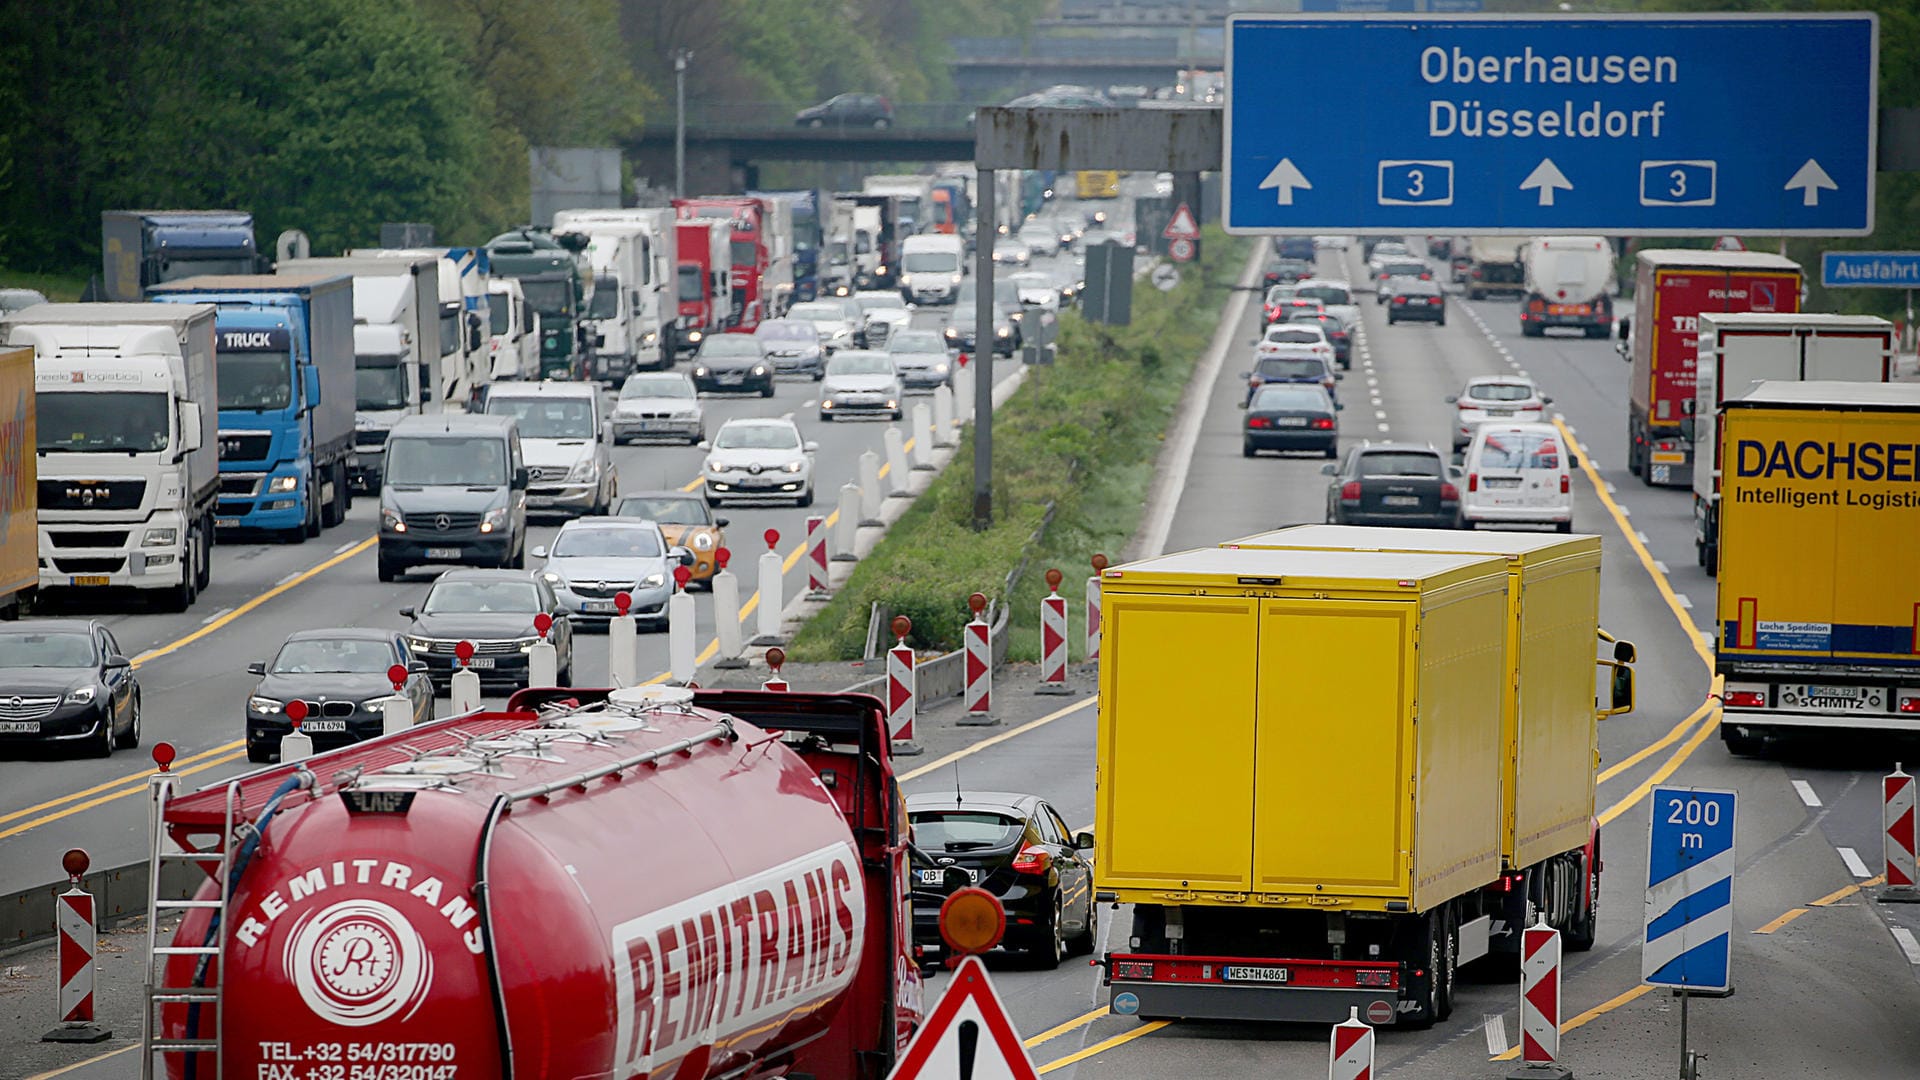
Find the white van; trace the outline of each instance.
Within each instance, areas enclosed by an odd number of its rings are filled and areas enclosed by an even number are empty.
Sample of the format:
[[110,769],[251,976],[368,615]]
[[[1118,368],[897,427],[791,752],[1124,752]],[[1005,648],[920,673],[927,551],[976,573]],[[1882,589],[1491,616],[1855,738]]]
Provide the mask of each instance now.
[[1461,517],[1465,526],[1472,529],[1482,524],[1553,524],[1562,534],[1572,532],[1571,454],[1557,427],[1546,423],[1487,423],[1479,426],[1463,460],[1467,478],[1461,496]]
[[963,240],[955,234],[922,234],[908,237],[902,243],[899,283],[903,297],[911,303],[951,303],[955,298],[964,273],[965,248]]

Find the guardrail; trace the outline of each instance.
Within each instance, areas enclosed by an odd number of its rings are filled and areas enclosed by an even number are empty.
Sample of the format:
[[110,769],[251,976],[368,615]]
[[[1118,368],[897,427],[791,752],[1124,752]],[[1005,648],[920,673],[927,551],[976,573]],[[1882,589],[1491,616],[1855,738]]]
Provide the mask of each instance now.
[[[888,117],[842,118],[831,116],[801,120],[795,108],[776,103],[689,104],[686,114],[687,130],[694,132],[766,132],[785,128],[825,136],[852,136],[871,137],[878,133],[927,131],[958,132],[971,129],[977,102],[897,103]],[[670,112],[649,126],[657,132],[674,128]]]

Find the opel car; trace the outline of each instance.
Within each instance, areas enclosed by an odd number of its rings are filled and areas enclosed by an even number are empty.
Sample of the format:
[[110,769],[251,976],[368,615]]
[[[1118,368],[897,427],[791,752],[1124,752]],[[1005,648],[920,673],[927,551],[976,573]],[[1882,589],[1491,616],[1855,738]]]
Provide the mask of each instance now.
[[684,548],[669,548],[658,524],[639,518],[607,517],[571,522],[561,528],[550,547],[536,546],[531,553],[547,561],[538,574],[570,614],[584,621],[605,622],[617,615],[617,594],[627,592],[630,600],[629,614],[654,629],[665,629],[667,601],[673,590],[672,568],[693,563],[692,554]]
[[828,363],[826,376],[820,387],[819,414],[822,421],[832,421],[838,416],[853,414],[884,415],[896,421],[902,418],[903,388],[890,355],[883,352],[850,350],[836,354]]
[[757,392],[763,397],[773,397],[775,390],[774,368],[764,354],[764,343],[751,334],[729,333],[709,336],[702,344],[695,360],[692,376],[696,389],[702,392]]
[[40,744],[73,746],[93,756],[106,757],[115,749],[136,748],[140,741],[140,687],[129,660],[106,625],[87,619],[46,619],[0,622],[0,745]]

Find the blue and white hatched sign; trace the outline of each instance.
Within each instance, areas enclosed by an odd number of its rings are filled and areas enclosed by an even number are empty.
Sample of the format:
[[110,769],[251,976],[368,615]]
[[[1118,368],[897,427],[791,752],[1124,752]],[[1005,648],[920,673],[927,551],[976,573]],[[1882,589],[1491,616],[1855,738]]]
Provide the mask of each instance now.
[[1726,991],[1731,988],[1730,968],[1732,880],[1734,875],[1736,796],[1734,791],[1658,786],[1652,794],[1642,971],[1643,983],[1702,991]]

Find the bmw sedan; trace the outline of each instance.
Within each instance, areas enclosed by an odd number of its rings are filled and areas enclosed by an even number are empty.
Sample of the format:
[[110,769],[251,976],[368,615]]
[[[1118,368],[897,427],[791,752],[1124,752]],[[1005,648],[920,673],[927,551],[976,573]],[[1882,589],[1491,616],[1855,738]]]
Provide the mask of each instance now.
[[655,630],[666,628],[666,603],[672,591],[672,568],[694,561],[687,548],[669,548],[659,525],[645,519],[605,517],[571,522],[562,527],[550,547],[538,546],[531,553],[547,561],[539,574],[568,612],[578,620],[605,623],[618,614],[616,600],[620,591],[629,593],[629,613]]
[[[1023,952],[1041,966],[1055,968],[1066,955],[1091,953],[1097,944],[1099,912],[1092,893],[1092,833],[1071,834],[1059,814],[1037,795],[972,791],[915,794],[908,797],[907,806],[913,842],[936,865],[916,870],[923,884],[938,887],[950,866],[965,870],[975,884],[998,897],[1007,915],[1003,947]],[[938,930],[938,905],[916,893],[913,915],[915,943],[931,955],[945,948]]]
[[675,372],[647,372],[630,375],[622,386],[611,414],[615,443],[620,444],[639,439],[671,438],[697,444],[706,435],[704,412],[693,383],[686,374]]
[[35,744],[74,746],[93,756],[106,757],[114,750],[137,747],[140,740],[140,688],[128,659],[107,627],[90,619],[51,619],[0,623],[0,746]]
[[378,736],[383,731],[385,702],[395,694],[389,673],[396,665],[407,672],[400,694],[408,699],[414,725],[434,719],[434,689],[425,661],[414,658],[399,633],[389,630],[347,627],[303,630],[291,635],[271,661],[250,663],[248,672],[260,678],[246,701],[245,737],[249,761],[258,763],[278,760],[281,739],[292,730],[284,709],[291,700],[305,701],[309,713],[301,726],[318,750],[332,749]]
[[528,671],[528,651],[541,638],[534,621],[542,612],[554,617],[548,638],[556,647],[559,682],[567,685],[571,671],[572,633],[567,613],[545,581],[524,570],[449,570],[436,579],[420,605],[402,607],[398,613],[412,621],[403,636],[412,656],[425,660],[436,685],[447,686],[458,666],[457,649],[461,641],[471,642],[476,649],[469,665],[484,685],[502,685],[516,689],[525,684]]

